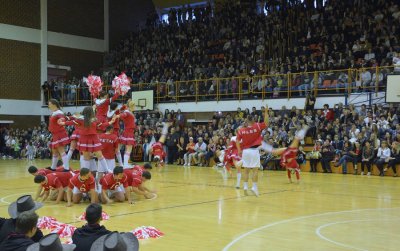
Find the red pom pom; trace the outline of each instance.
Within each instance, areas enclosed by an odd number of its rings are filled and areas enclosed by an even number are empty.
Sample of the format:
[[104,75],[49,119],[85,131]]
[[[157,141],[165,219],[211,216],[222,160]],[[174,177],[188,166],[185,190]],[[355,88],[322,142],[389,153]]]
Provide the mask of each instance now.
[[118,77],[117,75],[112,82],[112,86],[115,91],[116,94],[124,96],[130,89],[130,82],[131,82],[130,78],[127,77],[125,73],[121,73]]
[[100,77],[98,76],[93,75],[89,75],[88,78],[83,78],[83,81],[88,85],[89,89],[89,91],[93,97],[97,97],[102,89],[103,83]]

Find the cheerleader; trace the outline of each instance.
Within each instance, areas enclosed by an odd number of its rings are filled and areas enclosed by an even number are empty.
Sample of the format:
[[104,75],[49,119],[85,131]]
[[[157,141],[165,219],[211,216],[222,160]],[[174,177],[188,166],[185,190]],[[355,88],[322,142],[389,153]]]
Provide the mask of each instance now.
[[[113,129],[112,133],[119,137],[120,125],[120,119],[115,117],[115,116],[120,114],[121,110],[116,108],[118,108],[118,103],[114,102],[112,102],[107,113],[107,120],[110,121],[115,118],[115,122],[113,124]],[[119,147],[118,148],[118,152],[117,150],[116,155],[119,165],[123,167],[123,163],[121,153]],[[124,110],[125,110],[125,106],[121,109]]]
[[85,107],[82,113],[82,118],[71,120],[73,121],[60,121],[59,124],[70,125],[74,125],[79,127],[80,133],[77,145],[77,149],[83,153],[84,160],[82,162],[83,166],[81,168],[85,167],[92,171],[91,165],[92,153],[98,158],[99,167],[97,171],[99,172],[98,179],[102,178],[102,174],[108,171],[107,163],[101,152],[102,146],[97,134],[97,131],[100,126],[107,126],[115,122],[113,121],[103,123],[99,123],[96,118],[92,107]]
[[60,124],[59,121],[65,120],[64,113],[60,109],[60,105],[58,101],[54,99],[50,99],[48,102],[48,107],[52,113],[49,119],[49,125],[48,129],[52,135],[52,140],[50,145],[52,152],[52,162],[51,169],[55,171],[59,157],[62,159],[65,170],[69,170],[69,163],[67,154],[65,152],[65,146],[69,144],[70,140],[68,136],[67,132],[63,125]]
[[125,150],[123,162],[123,167],[126,168],[130,168],[128,163],[132,149],[135,144],[134,134],[134,130],[136,126],[135,123],[135,118],[133,112],[135,108],[135,103],[132,101],[128,101],[127,107],[126,107],[122,110],[120,115],[116,115],[115,118],[118,119],[118,118],[122,120],[124,124],[124,130],[120,136],[119,138],[120,146],[125,144]]
[[109,95],[106,90],[105,92],[104,90],[100,92],[99,97],[100,98],[95,98],[94,100],[96,108],[96,117],[98,122],[103,123],[107,121],[107,111],[108,113],[110,103],[114,101],[118,98],[118,95],[115,95],[111,98],[109,98]]
[[166,139],[166,135],[168,134],[168,128],[173,124],[170,122],[164,124],[160,138],[158,141],[152,144],[149,150],[149,155],[153,155],[154,157],[153,159],[155,163],[155,165],[158,169],[158,171],[161,171],[161,169],[164,165],[164,159],[166,155],[166,154],[163,149],[164,144]]
[[234,166],[237,170],[237,178],[236,189],[240,189],[241,176],[241,172],[242,162],[241,158],[238,153],[238,150],[236,144],[236,136],[235,136],[230,139],[230,142],[228,148],[227,148],[224,161],[225,161],[225,165],[226,169],[230,172],[230,166]]
[[[70,146],[67,154],[68,158],[68,160],[70,160],[76,148],[80,133],[80,130],[78,126],[74,126],[74,130],[70,137]],[[82,119],[84,118],[80,115],[76,116],[74,115],[72,118],[72,120],[75,119]],[[70,117],[67,117],[67,119],[71,119]]]

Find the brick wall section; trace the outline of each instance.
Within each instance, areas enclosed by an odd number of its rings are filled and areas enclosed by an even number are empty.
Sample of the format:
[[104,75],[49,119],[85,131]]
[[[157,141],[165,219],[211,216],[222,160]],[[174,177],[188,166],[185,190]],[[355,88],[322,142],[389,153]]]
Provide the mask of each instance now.
[[103,39],[104,37],[104,5],[102,0],[48,0],[48,30],[51,31],[94,38]]
[[9,126],[13,128],[25,129],[32,128],[35,126],[40,126],[41,120],[40,116],[29,116],[23,115],[25,116],[9,115],[0,115],[0,120],[11,120],[15,122]]
[[0,39],[0,95],[0,99],[11,99],[34,100],[40,100],[40,92],[41,88],[40,77],[40,45],[36,44],[11,40]]
[[40,29],[40,0],[0,0],[0,23],[38,29]]
[[82,76],[87,76],[90,71],[93,70],[98,71],[103,65],[103,53],[75,49],[53,46],[48,46],[48,60],[52,64],[56,65],[71,66],[71,71],[68,77],[73,77],[82,78]]

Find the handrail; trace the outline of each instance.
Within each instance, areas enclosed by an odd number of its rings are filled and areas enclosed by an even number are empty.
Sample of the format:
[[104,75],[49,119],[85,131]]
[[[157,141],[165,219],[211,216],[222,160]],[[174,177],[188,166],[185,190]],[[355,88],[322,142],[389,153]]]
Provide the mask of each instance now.
[[[345,95],[356,92],[371,92],[377,94],[381,90],[386,89],[386,76],[393,71],[393,66],[384,66],[382,67],[367,67],[358,69],[354,68],[338,70],[320,71],[280,74],[282,73],[258,75],[253,76],[243,75],[235,77],[203,79],[197,79],[185,81],[164,82],[152,83],[140,83],[131,84],[131,91],[151,90],[155,90],[154,103],[182,102],[189,101],[197,102],[213,100],[217,101],[226,100],[260,99],[281,98],[288,98],[304,96],[306,92],[313,92],[315,96],[326,94]],[[56,91],[50,91],[46,94],[47,100],[50,98],[55,98],[60,100],[62,106],[92,105],[92,100],[87,88],[77,88],[73,94],[71,89],[66,88]],[[111,86],[106,84],[104,87],[107,91],[111,89]],[[212,84],[214,90],[210,89]],[[366,82],[364,79],[369,77]]]

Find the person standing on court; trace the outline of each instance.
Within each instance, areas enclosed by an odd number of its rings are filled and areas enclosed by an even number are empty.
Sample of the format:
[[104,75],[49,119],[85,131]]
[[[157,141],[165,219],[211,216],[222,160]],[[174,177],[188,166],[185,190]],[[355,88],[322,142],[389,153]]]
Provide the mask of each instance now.
[[239,156],[241,155],[243,163],[242,166],[244,168],[243,179],[243,187],[245,195],[248,195],[248,187],[249,173],[253,171],[252,180],[253,181],[251,190],[258,198],[259,194],[257,185],[258,179],[258,170],[261,166],[259,149],[258,149],[262,142],[262,131],[267,128],[269,121],[268,107],[266,105],[264,112],[264,123],[256,123],[254,120],[254,116],[248,115],[246,119],[247,127],[240,128],[237,133],[236,144]]
[[[32,212],[40,209],[43,205],[42,203],[36,202],[33,199],[31,195],[24,195],[20,197],[15,201],[11,203],[8,208],[8,212],[11,218],[10,219],[0,218],[0,243],[7,238],[8,234],[15,231],[16,227],[16,221],[19,215],[24,212]],[[31,238],[33,242],[37,242],[43,237],[43,233],[39,228]]]
[[85,225],[75,230],[72,236],[73,243],[76,245],[75,251],[86,251],[90,250],[91,245],[100,237],[111,233],[112,232],[108,230],[104,226],[100,225],[102,218],[102,206],[99,204],[90,204],[86,209],[86,214],[85,218],[87,222]]

